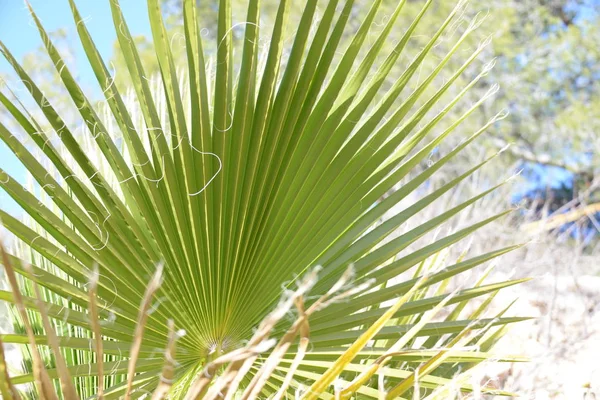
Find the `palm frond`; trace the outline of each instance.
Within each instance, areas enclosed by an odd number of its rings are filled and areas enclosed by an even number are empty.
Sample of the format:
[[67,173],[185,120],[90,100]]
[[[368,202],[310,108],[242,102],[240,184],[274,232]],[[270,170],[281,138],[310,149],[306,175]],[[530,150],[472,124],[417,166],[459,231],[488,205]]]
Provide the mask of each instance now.
[[[433,396],[458,382],[461,392],[473,389],[465,374],[490,357],[489,347],[505,326],[523,319],[500,315],[482,319],[484,307],[461,320],[466,305],[473,299],[490,299],[502,288],[522,282],[474,283],[447,293],[451,280],[518,246],[451,262],[443,254],[450,246],[504,216],[504,212],[432,240],[429,235],[494,190],[495,186],[399,234],[397,230],[454,189],[497,155],[488,158],[401,210],[396,207],[504,115],[499,114],[418,175],[410,173],[496,91],[496,86],[452,121],[445,119],[494,64],[479,64],[487,39],[436,87],[448,65],[482,21],[472,21],[424,77],[418,77],[431,51],[461,18],[465,3],[460,2],[398,78],[390,76],[433,0],[428,0],[389,53],[385,45],[406,1],[400,1],[380,31],[371,30],[383,1],[374,1],[354,33],[348,35],[354,0],[328,0],[320,21],[313,26],[318,1],[307,1],[289,50],[285,36],[291,1],[280,1],[267,48],[260,49],[260,6],[258,0],[249,0],[243,44],[234,47],[230,0],[219,0],[216,52],[205,52],[194,0],[183,1],[185,60],[175,58],[158,0],[147,0],[159,76],[148,75],[117,1],[110,0],[114,26],[132,87],[131,93],[120,93],[73,0],[69,0],[79,37],[104,97],[100,102],[86,95],[34,12],[30,12],[56,70],[79,115],[75,125],[61,116],[61,103],[47,97],[2,43],[0,49],[35,102],[26,108],[13,92],[0,93],[0,102],[12,117],[11,124],[0,123],[0,136],[36,181],[30,191],[0,168],[0,185],[29,215],[23,221],[0,209],[1,223],[17,238],[11,254],[5,253],[4,266],[22,277],[11,279],[12,291],[0,291],[0,299],[30,310],[20,316],[27,332],[1,335],[2,342],[31,346],[34,368],[0,386],[6,397],[15,385],[37,382],[41,397],[51,398],[48,380],[60,377],[62,396],[72,397],[71,377],[80,396],[110,398],[154,393],[155,398],[217,398],[301,395],[306,398],[330,398],[337,389],[343,398],[355,393],[369,397],[400,396],[417,389]],[[454,96],[449,91],[466,70],[481,70]],[[52,347],[56,367],[45,367],[36,348]],[[37,334],[27,325],[30,318],[45,326]],[[454,306],[454,310],[442,320],[442,311]],[[44,295],[32,296],[39,284]],[[158,285],[157,265],[163,273]]]

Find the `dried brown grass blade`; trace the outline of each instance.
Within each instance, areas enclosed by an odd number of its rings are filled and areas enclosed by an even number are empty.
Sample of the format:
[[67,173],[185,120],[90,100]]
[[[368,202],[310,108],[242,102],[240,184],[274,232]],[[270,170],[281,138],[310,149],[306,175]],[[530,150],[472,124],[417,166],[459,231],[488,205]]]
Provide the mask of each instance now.
[[295,301],[299,316],[292,326],[280,340],[278,344],[258,371],[254,376],[242,395],[241,400],[257,398],[259,394],[266,382],[280,362],[286,352],[294,341],[301,327],[305,327],[305,333],[308,329],[307,316],[304,310],[304,302],[302,297],[298,297]]
[[[58,338],[49,317],[38,285],[36,281],[32,279],[34,292],[36,297],[37,308],[41,315],[42,321],[50,347],[55,357],[56,368],[64,397],[67,399],[77,399],[78,396],[70,374],[60,348]],[[33,274],[31,266],[27,264],[23,266],[29,276]]]
[[[192,384],[185,397],[186,400],[203,399],[208,399],[209,393],[204,397],[215,374],[220,367],[229,363],[231,364],[238,363],[243,364],[246,359],[266,351],[275,344],[273,340],[266,340],[251,348],[245,347],[226,354],[209,363]],[[219,388],[223,387],[218,380],[211,388],[211,393],[221,394]]]
[[143,298],[139,312],[135,331],[133,337],[133,342],[130,351],[130,357],[128,365],[127,384],[126,391],[124,397],[125,400],[130,400],[137,360],[139,356],[143,335],[148,316],[148,311],[150,308],[153,296],[160,286],[163,266],[159,264],[155,273],[151,281],[147,287]]
[[176,365],[175,358],[177,334],[175,331],[174,323],[173,319],[168,321],[169,334],[168,343],[165,352],[165,362],[160,379],[160,383],[152,395],[152,400],[162,400],[172,387]]
[[223,379],[226,379],[229,384],[224,390],[225,400],[233,400],[241,383],[248,373],[252,368],[258,356],[250,356],[245,360],[243,364],[239,369],[235,370],[231,370],[228,375],[223,376]]
[[279,400],[283,398],[287,391],[299,366],[300,362],[303,360],[307,350],[310,341],[309,337],[310,331],[308,321],[306,317],[300,327],[300,338],[298,348],[296,354],[292,363],[288,371],[280,388],[273,398],[273,400]]
[[31,348],[33,368],[33,373],[39,395],[42,400],[58,400],[51,381],[41,359],[35,340],[34,334],[22,298],[14,270],[4,247],[0,240],[0,251],[5,269],[6,275],[9,281],[11,287],[15,305],[23,321]]
[[4,350],[4,344],[0,338],[0,393],[3,399],[8,400],[20,400],[21,398],[16,388],[12,385],[10,377],[7,368],[5,355]]

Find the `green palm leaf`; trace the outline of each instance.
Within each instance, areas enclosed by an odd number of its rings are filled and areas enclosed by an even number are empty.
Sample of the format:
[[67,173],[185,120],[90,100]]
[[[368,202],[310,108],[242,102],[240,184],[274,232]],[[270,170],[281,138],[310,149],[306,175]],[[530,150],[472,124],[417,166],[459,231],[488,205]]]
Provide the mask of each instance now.
[[[427,1],[389,54],[381,54],[406,1],[400,1],[379,32],[371,30],[382,2],[374,1],[355,32],[348,36],[354,1],[327,0],[320,22],[312,29],[318,1],[307,1],[289,50],[285,35],[291,1],[281,0],[271,33],[260,30],[260,1],[249,0],[242,45],[234,45],[230,0],[219,1],[216,53],[206,53],[194,0],[182,3],[186,60],[175,59],[158,0],[147,0],[159,76],[148,76],[116,0],[109,0],[115,29],[134,95],[119,92],[73,1],[69,0],[81,42],[104,97],[99,103],[86,96],[32,9],[33,17],[51,59],[86,131],[80,135],[61,115],[61,105],[46,96],[2,43],[0,49],[36,103],[26,110],[14,93],[0,93],[0,101],[15,123],[0,123],[0,137],[27,168],[37,187],[29,191],[0,168],[0,185],[29,214],[27,222],[0,211],[1,222],[18,240],[2,263],[22,277],[14,281],[13,292],[0,291],[0,298],[31,310],[14,318],[26,328],[30,321],[45,328],[1,336],[4,343],[37,343],[58,365],[11,377],[12,385],[37,381],[42,398],[48,389],[39,376],[60,377],[63,395],[69,397],[71,375],[81,396],[112,398],[152,392],[179,398],[240,392],[242,398],[303,393],[306,398],[330,397],[333,383],[347,381],[345,394],[379,397],[373,360],[379,357],[392,395],[404,395],[415,380],[431,396],[453,384],[452,376],[485,361],[491,353],[468,347],[484,340],[487,349],[504,326],[522,319],[501,316],[479,319],[484,307],[463,320],[462,311],[472,298],[492,298],[496,292],[521,280],[468,286],[449,295],[444,290],[452,279],[518,246],[452,262],[441,256],[451,245],[506,214],[505,212],[426,243],[429,234],[495,189],[488,189],[399,235],[393,233],[492,159],[485,160],[398,212],[394,210],[503,115],[499,115],[419,174],[411,174],[496,88],[434,135],[434,131],[493,64],[476,67],[484,42],[439,87],[431,89],[479,22],[472,22],[427,76],[412,85],[430,52],[460,17],[464,3],[457,6],[398,78],[390,75],[432,1]],[[469,67],[482,71],[448,101],[447,93]],[[271,35],[267,49],[259,48],[260,35]],[[444,320],[434,320],[443,309],[456,305]],[[295,308],[299,315],[288,324],[284,314]],[[2,394],[8,399],[13,386],[3,381]],[[204,381],[208,371],[221,377],[216,382]],[[423,337],[427,348],[412,348]],[[424,362],[418,378],[410,372]],[[278,343],[268,355],[265,343]],[[459,390],[472,391],[468,383],[460,383]],[[363,371],[358,383],[347,385]]]

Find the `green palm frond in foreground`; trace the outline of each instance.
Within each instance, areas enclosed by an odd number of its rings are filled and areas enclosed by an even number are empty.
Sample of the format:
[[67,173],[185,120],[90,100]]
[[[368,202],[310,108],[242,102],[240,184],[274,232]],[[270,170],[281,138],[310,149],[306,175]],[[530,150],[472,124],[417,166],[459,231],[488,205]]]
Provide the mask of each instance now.
[[[220,0],[215,61],[205,60],[195,1],[183,1],[186,60],[174,60],[158,0],[147,0],[160,78],[148,79],[116,0],[110,0],[114,24],[135,97],[119,93],[72,0],[70,2],[79,36],[105,98],[98,104],[87,98],[32,10],[32,15],[54,65],[87,130],[80,135],[61,115],[61,105],[48,100],[3,44],[0,49],[37,104],[36,110],[25,109],[12,92],[0,94],[0,101],[12,116],[12,125],[0,123],[0,136],[36,180],[42,201],[0,169],[1,187],[23,207],[32,222],[25,223],[0,210],[1,223],[19,239],[2,263],[21,276],[10,281],[28,311],[14,316],[21,331],[0,337],[4,343],[26,344],[33,339],[41,346],[30,347],[32,371],[10,378],[2,371],[2,394],[11,399],[11,386],[35,382],[39,398],[56,399],[51,379],[60,377],[60,396],[138,397],[150,394],[175,398],[345,397],[408,397],[418,393],[436,398],[473,390],[469,370],[492,356],[488,351],[509,323],[521,320],[497,315],[482,319],[482,313],[497,291],[520,281],[485,284],[479,281],[448,294],[450,280],[515,247],[450,262],[445,259],[445,249],[506,213],[502,213],[422,245],[424,237],[492,191],[493,187],[398,235],[398,228],[483,166],[489,159],[451,180],[397,213],[394,208],[487,129],[494,119],[418,175],[408,175],[487,98],[487,94],[433,137],[434,127],[490,69],[489,64],[452,99],[440,106],[453,83],[475,62],[485,46],[478,47],[436,90],[430,87],[478,24],[472,22],[428,76],[421,77],[414,88],[407,87],[436,43],[461,14],[463,4],[458,5],[399,77],[388,77],[432,1],[428,1],[389,54],[379,56],[406,1],[401,0],[373,40],[371,29],[382,1],[374,1],[355,33],[347,37],[347,25],[353,14],[353,0],[329,0],[313,30],[317,0],[307,1],[290,50],[284,47],[284,33],[291,0],[281,0],[266,54],[259,55],[259,1],[249,0],[242,49],[234,53],[230,0]],[[462,316],[470,299],[485,299],[466,318]],[[18,295],[0,291],[3,301],[20,303]],[[42,349],[53,362],[43,367]],[[392,191],[403,178],[407,183]]]

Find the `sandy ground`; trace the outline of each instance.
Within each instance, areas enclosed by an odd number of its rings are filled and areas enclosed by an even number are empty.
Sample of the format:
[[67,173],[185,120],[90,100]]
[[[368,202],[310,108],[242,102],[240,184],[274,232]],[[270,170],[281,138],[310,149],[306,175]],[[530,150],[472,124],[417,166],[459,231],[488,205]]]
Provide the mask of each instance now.
[[516,297],[520,298],[513,308],[513,314],[533,316],[535,320],[515,325],[506,337],[498,344],[497,352],[501,354],[526,354],[532,362],[509,365],[495,365],[487,367],[486,374],[491,377],[495,376],[500,387],[519,393],[521,399],[541,400],[550,399],[587,400],[600,399],[600,277],[589,275],[556,275],[549,273],[519,287],[511,288],[498,296],[498,303],[504,304]]

